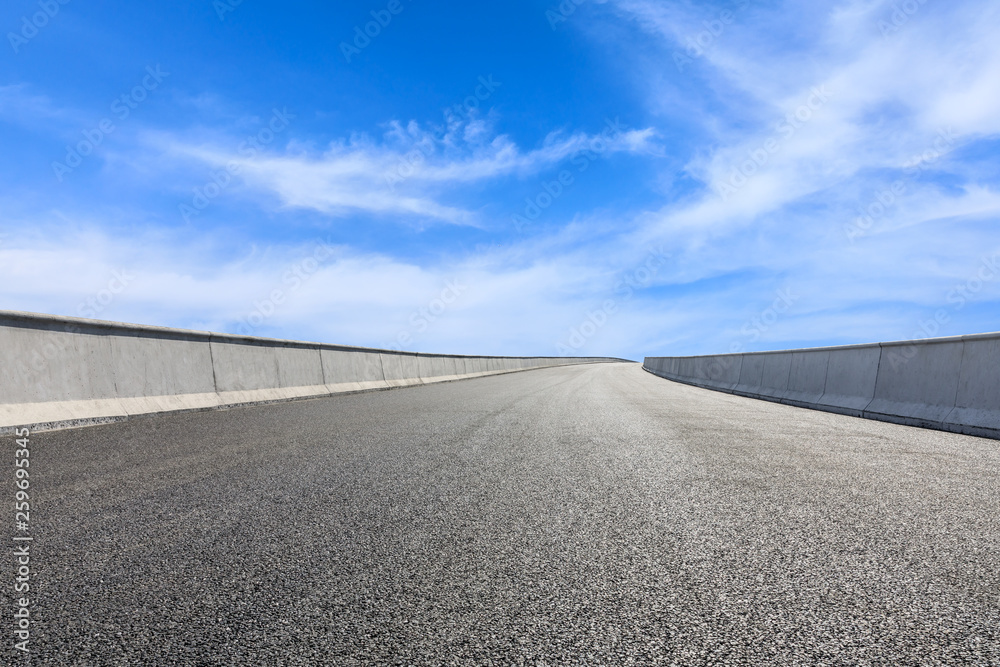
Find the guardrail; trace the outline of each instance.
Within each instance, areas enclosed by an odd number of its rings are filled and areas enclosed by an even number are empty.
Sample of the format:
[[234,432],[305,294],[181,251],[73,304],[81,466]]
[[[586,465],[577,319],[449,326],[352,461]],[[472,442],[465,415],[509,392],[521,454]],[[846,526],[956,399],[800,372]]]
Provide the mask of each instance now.
[[667,379],[724,392],[842,414],[985,437],[1000,438],[1000,333],[955,337],[782,351],[688,357],[646,357],[643,368]]
[[260,338],[5,311],[0,311],[0,434],[25,426],[41,430],[116,421],[143,414],[209,409],[433,383],[558,365],[618,361],[610,358],[498,357],[424,354]]

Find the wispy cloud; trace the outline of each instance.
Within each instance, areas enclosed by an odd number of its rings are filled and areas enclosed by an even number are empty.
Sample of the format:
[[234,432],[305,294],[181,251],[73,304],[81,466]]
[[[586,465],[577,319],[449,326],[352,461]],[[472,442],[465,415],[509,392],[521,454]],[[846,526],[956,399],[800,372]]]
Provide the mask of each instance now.
[[[661,115],[663,124],[696,124],[704,140],[690,155],[684,170],[700,187],[684,198],[639,215],[634,241],[664,243],[675,250],[678,269],[657,278],[675,296],[671,311],[681,321],[705,318],[687,328],[701,332],[712,324],[738,323],[776,288],[791,281],[804,296],[799,309],[767,332],[771,340],[829,340],[840,333],[816,323],[843,320],[843,331],[869,331],[861,339],[912,335],[912,311],[944,303],[947,285],[979,262],[979,254],[993,248],[991,231],[1000,215],[1000,185],[994,168],[964,158],[1000,136],[1000,48],[995,37],[1000,27],[1000,7],[975,0],[944,5],[910,3],[919,10],[900,14],[899,3],[864,0],[827,6],[791,0],[774,5],[740,1],[710,5],[618,0],[618,12],[645,32],[670,75],[650,83],[650,109]],[[873,203],[879,217],[869,233],[852,245],[844,231]],[[708,289],[712,299],[706,307],[688,297],[702,281],[721,281]],[[877,197],[892,184],[900,184],[900,196],[884,206]],[[696,60],[678,69],[672,59],[678,52]],[[678,110],[677,89],[695,90]],[[724,276],[743,276],[730,287]]]
[[[709,69],[684,75],[707,77],[713,86],[738,90],[752,99],[749,119],[745,100],[738,106],[721,108],[703,126],[716,143],[710,151],[696,154],[687,165],[688,172],[705,184],[705,196],[686,207],[669,206],[663,215],[663,230],[678,225],[725,226],[735,221],[744,223],[802,198],[847,183],[871,170],[902,169],[915,156],[930,148],[940,131],[952,132],[958,145],[1000,132],[1000,80],[995,76],[1000,60],[995,35],[1000,25],[1000,9],[984,3],[963,3],[944,16],[928,7],[894,32],[884,36],[878,22],[892,18],[893,4],[866,2],[841,3],[829,13],[791,1],[767,11],[754,7],[755,30],[749,30],[737,19],[702,52]],[[663,57],[684,48],[686,37],[700,25],[687,13],[639,0],[622,0],[620,7],[663,38]],[[811,23],[817,41],[801,45],[796,34]],[[702,24],[715,19],[712,11],[701,9]],[[774,31],[759,31],[760,23],[767,23]]]
[[84,116],[79,112],[59,107],[49,96],[34,92],[31,86],[23,83],[0,85],[0,119],[28,128],[47,127],[79,124]]
[[[592,145],[596,136],[583,133],[551,132],[538,147],[525,151],[504,134],[497,134],[485,119],[452,119],[447,126],[437,127],[393,121],[379,140],[361,134],[332,143],[322,152],[292,142],[283,151],[269,150],[247,159],[237,151],[206,144],[191,144],[175,139],[166,148],[172,155],[193,159],[216,169],[235,163],[240,164],[240,177],[252,188],[276,195],[286,207],[309,209],[337,217],[359,212],[412,215],[457,224],[478,224],[474,209],[447,202],[464,187],[509,176],[525,177],[549,168]],[[606,151],[638,153],[649,150],[653,130],[629,130],[612,138]]]

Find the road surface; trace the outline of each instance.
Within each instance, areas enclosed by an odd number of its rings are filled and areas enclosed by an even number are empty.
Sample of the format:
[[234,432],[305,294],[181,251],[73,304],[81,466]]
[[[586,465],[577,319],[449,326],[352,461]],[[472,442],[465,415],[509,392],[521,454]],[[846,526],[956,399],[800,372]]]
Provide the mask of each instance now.
[[212,412],[148,417],[131,422],[32,435],[33,625],[31,665],[540,664],[817,665],[1000,665],[1000,442],[804,410],[700,389],[653,377],[635,364],[600,364],[531,371],[421,387]]

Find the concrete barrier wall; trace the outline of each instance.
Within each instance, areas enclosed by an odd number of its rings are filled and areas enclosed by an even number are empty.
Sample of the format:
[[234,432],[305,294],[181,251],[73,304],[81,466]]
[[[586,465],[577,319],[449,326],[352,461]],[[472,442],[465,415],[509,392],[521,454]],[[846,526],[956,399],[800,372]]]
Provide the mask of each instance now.
[[[753,396],[759,394],[764,370],[765,356],[758,356],[744,355],[741,364],[740,380],[735,390],[736,393]],[[677,377],[684,377],[678,373]]]
[[881,347],[876,345],[864,345],[830,349],[823,396],[819,402],[826,410],[861,417],[873,398],[881,354]]
[[133,416],[160,412],[207,409],[433,383],[564,364],[623,361],[609,358],[513,357],[473,357],[423,354],[246,337],[4,311],[0,312],[0,434],[24,425],[38,430],[119,420]]
[[734,355],[646,358],[644,369],[667,379],[730,393],[855,416],[1000,439],[1000,333],[958,337]]
[[787,393],[792,353],[786,353],[765,354],[761,382],[758,392],[763,396],[780,399]]
[[982,336],[969,336],[964,339],[962,366],[960,373],[955,407],[948,417],[948,423],[957,427],[963,425],[993,431],[1000,431],[1000,363],[1000,337]]
[[821,402],[825,389],[830,356],[829,351],[821,351],[816,353],[802,352],[794,352],[790,355],[789,372],[787,383],[787,389],[782,397],[787,403],[807,406],[811,404]]
[[700,374],[706,385],[712,388],[727,391],[734,390],[739,384],[742,367],[742,355],[721,355],[713,359],[704,358]]
[[210,346],[215,374],[217,391],[221,393],[248,392],[265,389],[278,389],[279,383],[277,356],[274,348],[249,341],[217,341],[210,341]]
[[893,415],[912,425],[925,426],[924,422],[934,423],[945,422],[949,414],[956,406],[957,393],[962,361],[964,342],[960,340],[930,344],[911,345],[896,343],[883,345],[873,401],[866,407],[866,412],[876,415]]
[[384,377],[389,386],[395,387],[410,386],[421,383],[419,364],[418,358],[413,354],[380,353],[382,362]]
[[[120,331],[108,336],[111,347],[111,367],[114,371],[114,382],[123,415],[176,410],[217,407],[221,402],[216,386],[211,348],[195,335],[171,335],[165,330],[160,337],[148,338]],[[84,392],[88,384],[84,382],[74,385],[75,390]]]
[[385,379],[380,353],[354,350],[343,348],[320,348],[322,367],[327,389],[331,394],[346,391],[359,391],[386,388],[390,387]]

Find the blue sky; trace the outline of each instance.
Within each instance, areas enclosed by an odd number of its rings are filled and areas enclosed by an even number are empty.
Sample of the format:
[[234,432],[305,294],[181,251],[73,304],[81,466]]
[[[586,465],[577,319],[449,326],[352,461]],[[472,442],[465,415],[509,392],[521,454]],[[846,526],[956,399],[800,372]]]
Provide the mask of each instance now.
[[656,2],[631,0],[459,4],[408,0],[335,3],[204,0],[149,3],[9,0],[0,11],[5,38],[0,73],[0,288],[5,309],[376,347],[460,353],[610,355],[626,357],[772,349],[1000,330],[1000,166],[1000,6],[981,0]]

